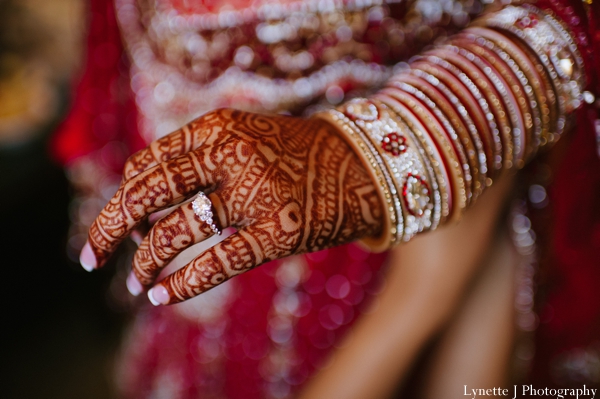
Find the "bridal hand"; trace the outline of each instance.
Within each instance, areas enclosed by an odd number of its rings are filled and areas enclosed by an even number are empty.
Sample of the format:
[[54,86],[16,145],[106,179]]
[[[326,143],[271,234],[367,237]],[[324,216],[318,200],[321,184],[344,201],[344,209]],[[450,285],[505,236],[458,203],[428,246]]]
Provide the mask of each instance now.
[[[139,292],[154,285],[149,295],[154,304],[172,304],[191,298],[237,275],[269,261],[290,255],[316,251],[378,234],[381,228],[383,215],[376,189],[357,157],[332,126],[321,120],[311,120],[281,116],[268,116],[231,110],[218,110],[203,116],[130,157],[125,166],[123,181],[119,189],[91,226],[88,241],[82,252],[81,263],[88,271],[102,266],[118,244],[153,212],[178,205],[168,215],[157,221],[143,240],[134,256],[130,287]],[[213,230],[194,213],[190,199],[200,191],[205,192],[212,203],[214,222],[218,228],[234,227],[236,232],[200,255],[182,268],[155,284],[155,280],[163,268],[184,249],[213,235]]]

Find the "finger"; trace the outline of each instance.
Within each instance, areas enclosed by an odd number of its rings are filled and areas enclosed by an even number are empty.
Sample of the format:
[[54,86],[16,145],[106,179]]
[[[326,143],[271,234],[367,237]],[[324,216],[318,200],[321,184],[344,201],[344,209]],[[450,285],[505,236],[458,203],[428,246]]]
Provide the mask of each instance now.
[[216,111],[207,114],[191,122],[182,128],[159,139],[153,142],[147,147],[130,156],[124,165],[123,179],[127,180],[132,178],[140,173],[161,163],[182,155],[191,151],[210,141],[211,134],[220,131],[223,123],[221,113],[224,111]]
[[82,265],[88,270],[102,266],[118,244],[150,213],[180,203],[200,189],[208,186],[210,177],[205,173],[196,153],[192,152],[160,164],[146,171],[123,183],[117,192],[101,212],[90,228],[88,242],[84,248],[81,259]]
[[235,276],[273,259],[284,257],[290,254],[288,246],[278,246],[274,244],[273,237],[260,226],[250,226],[237,232],[203,253],[187,265],[168,276],[148,291],[148,296],[153,305],[164,305],[177,303],[189,299],[218,285]]
[[[132,271],[142,286],[152,285],[164,266],[171,262],[175,257],[187,248],[216,234],[207,222],[200,219],[193,210],[192,201],[180,206],[156,223],[141,243],[134,256]],[[209,195],[214,208],[222,208],[218,198],[214,193]],[[214,223],[222,230],[225,224],[222,218]],[[214,219],[218,218],[213,208]],[[140,292],[132,292],[136,296]]]

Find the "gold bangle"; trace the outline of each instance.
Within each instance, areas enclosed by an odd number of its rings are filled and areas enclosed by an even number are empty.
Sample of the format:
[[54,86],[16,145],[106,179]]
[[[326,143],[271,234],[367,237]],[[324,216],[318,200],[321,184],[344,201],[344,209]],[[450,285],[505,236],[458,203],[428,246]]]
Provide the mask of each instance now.
[[466,157],[462,150],[462,146],[457,147],[442,124],[427,106],[425,102],[416,95],[408,90],[401,90],[388,88],[379,92],[395,99],[405,104],[425,127],[425,131],[431,137],[436,148],[440,154],[444,165],[449,177],[450,186],[449,188],[451,203],[449,220],[454,220],[460,216],[467,205],[468,195],[471,189],[467,190],[466,177],[462,161],[458,151],[462,151],[464,162],[466,162]]
[[396,115],[396,117],[403,121],[414,134],[423,152],[422,158],[427,161],[431,168],[433,175],[431,182],[436,181],[437,188],[434,187],[434,193],[439,193],[441,205],[441,213],[439,221],[435,219],[431,229],[436,228],[439,223],[443,223],[452,217],[452,184],[450,175],[445,166],[443,157],[432,138],[425,127],[413,113],[401,102],[397,99],[382,93],[378,93],[374,97],[388,106]]
[[330,110],[312,115],[313,116],[327,121],[337,127],[341,135],[354,151],[361,161],[378,189],[378,193],[384,210],[384,225],[382,229],[382,234],[378,237],[370,237],[361,240],[361,243],[367,247],[372,251],[379,252],[387,250],[397,242],[397,236],[403,229],[403,225],[402,214],[399,210],[399,203],[394,202],[394,196],[397,196],[390,177],[388,171],[382,167],[383,163],[378,153],[373,149],[371,144],[362,131],[343,113],[336,110]]
[[397,239],[407,241],[417,233],[434,228],[439,224],[441,204],[437,183],[432,169],[427,166],[428,162],[423,156],[421,147],[413,131],[384,104],[372,97],[367,101],[377,109],[377,119],[368,121],[362,120],[356,120],[356,125],[364,132],[380,155],[393,180],[399,202],[402,206],[404,224],[403,235]]

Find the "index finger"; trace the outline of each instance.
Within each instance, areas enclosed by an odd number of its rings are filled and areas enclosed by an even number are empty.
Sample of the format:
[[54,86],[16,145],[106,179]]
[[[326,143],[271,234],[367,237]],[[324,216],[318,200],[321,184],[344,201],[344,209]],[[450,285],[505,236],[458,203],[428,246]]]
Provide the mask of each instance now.
[[218,110],[206,114],[190,122],[181,128],[159,139],[154,141],[145,148],[137,152],[129,157],[124,166],[123,177],[124,181],[130,179],[147,170],[161,163],[182,155],[199,147],[209,140],[210,134],[222,130],[223,118],[222,114],[226,110]]
[[119,243],[146,217],[153,212],[179,203],[196,193],[199,189],[207,187],[211,181],[196,153],[191,152],[155,166],[124,182],[117,192],[101,212],[90,228],[88,240],[82,251],[80,259],[82,265],[86,270],[90,271],[103,265]]

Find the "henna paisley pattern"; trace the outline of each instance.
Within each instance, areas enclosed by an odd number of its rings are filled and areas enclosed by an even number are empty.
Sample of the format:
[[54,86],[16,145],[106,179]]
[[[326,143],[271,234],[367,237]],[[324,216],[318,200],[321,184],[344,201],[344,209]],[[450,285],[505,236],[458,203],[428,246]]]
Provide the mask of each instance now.
[[[217,110],[201,117],[180,130],[153,143],[147,148],[130,157],[124,170],[124,180],[119,190],[97,218],[90,231],[89,242],[99,266],[103,264],[121,240],[152,212],[179,204],[201,191],[207,192],[212,202],[217,225],[221,228],[235,227],[238,231],[156,285],[169,295],[162,303],[176,303],[197,295],[236,275],[271,260],[299,253],[311,252],[379,234],[383,215],[375,187],[358,159],[333,126],[324,121],[278,116],[269,116],[230,110]],[[212,230],[194,214],[190,202],[185,202],[155,224],[141,243],[134,257],[133,272],[144,287],[150,288],[163,267],[184,249],[211,236]]]

